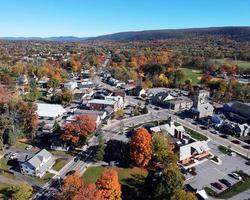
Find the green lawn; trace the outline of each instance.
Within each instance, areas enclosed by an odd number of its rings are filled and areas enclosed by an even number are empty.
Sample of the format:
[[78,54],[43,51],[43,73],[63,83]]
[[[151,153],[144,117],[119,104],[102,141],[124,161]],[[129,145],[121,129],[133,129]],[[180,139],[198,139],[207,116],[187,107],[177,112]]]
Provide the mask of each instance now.
[[[148,172],[144,169],[141,169],[136,167],[130,168],[121,168],[115,167],[118,173],[120,183],[123,184],[127,184],[126,181],[126,179],[131,178],[136,175],[140,175],[141,176],[146,177],[147,173]],[[83,178],[86,183],[93,183],[97,181],[97,180],[101,175],[104,169],[104,167],[100,166],[96,167],[89,167],[85,172],[83,175]]]
[[193,130],[186,127],[184,127],[187,133],[188,134],[193,138],[199,141],[207,140],[208,138],[205,136]]
[[192,82],[192,84],[198,84],[200,82],[200,78],[203,74],[201,70],[197,69],[187,68],[182,68],[180,69],[184,72],[185,76],[185,77],[182,82],[185,83],[185,81],[190,79]]
[[1,158],[0,161],[0,171],[1,169],[5,170],[9,170],[10,168],[10,167],[8,164],[7,166],[8,160],[7,158]]
[[221,145],[219,145],[218,148],[219,149],[221,153],[226,154],[228,155],[230,151],[229,149]]
[[43,185],[49,181],[54,175],[54,174],[47,172],[42,178],[31,176],[28,177],[32,179],[34,180],[34,181]]
[[20,141],[17,141],[13,146],[18,149],[26,150],[25,149],[26,147],[30,145]]
[[53,167],[54,170],[58,171],[62,169],[68,162],[70,160],[66,159],[59,158],[58,160],[57,158],[55,165]]
[[250,68],[250,62],[244,61],[236,61],[228,59],[224,58],[226,59],[214,59],[215,62],[219,64],[226,64],[226,63],[230,64],[234,64],[238,66],[240,68],[245,69]]

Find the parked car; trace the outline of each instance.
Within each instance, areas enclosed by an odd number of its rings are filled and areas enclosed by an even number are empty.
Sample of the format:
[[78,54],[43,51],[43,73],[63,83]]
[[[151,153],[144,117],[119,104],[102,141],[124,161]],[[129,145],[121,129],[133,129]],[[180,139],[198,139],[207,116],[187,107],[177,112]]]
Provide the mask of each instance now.
[[228,187],[231,187],[231,183],[229,181],[225,179],[219,179],[219,181]]
[[250,165],[250,161],[248,161],[244,164],[249,165]]
[[30,150],[34,147],[31,145],[28,146],[24,149],[29,150]]
[[189,184],[185,184],[184,187],[185,190],[191,192],[195,192],[198,190],[194,188]]
[[231,173],[231,176],[236,179],[240,181],[242,180],[242,177],[235,172]]
[[250,146],[248,145],[242,145],[242,147],[246,149],[250,149]]
[[10,159],[16,159],[18,155],[18,153],[13,153],[10,155]]
[[222,188],[224,187],[220,184],[221,183],[215,182],[211,184],[212,186],[220,190],[224,189]]
[[229,138],[228,137],[228,135],[221,135],[219,136],[225,139]]
[[218,134],[218,132],[217,131],[211,130],[210,132],[213,134]]
[[188,170],[182,167],[181,169],[181,173],[186,174],[188,173]]
[[240,144],[240,141],[236,140],[232,140],[231,142],[235,144]]

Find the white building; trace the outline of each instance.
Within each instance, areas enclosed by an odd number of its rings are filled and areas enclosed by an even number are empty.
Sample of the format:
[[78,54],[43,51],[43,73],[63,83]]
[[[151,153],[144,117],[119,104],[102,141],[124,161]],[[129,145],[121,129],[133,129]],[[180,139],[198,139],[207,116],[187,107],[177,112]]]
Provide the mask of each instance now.
[[77,88],[78,86],[77,82],[75,82],[71,81],[71,82],[64,83],[64,88],[72,91],[73,90]]
[[38,103],[37,104],[37,114],[39,118],[54,118],[54,119],[63,115],[66,111],[62,106],[63,105],[55,104]]
[[105,100],[112,101],[116,101],[118,106],[118,108],[123,108],[124,104],[123,97],[119,96],[105,96]]

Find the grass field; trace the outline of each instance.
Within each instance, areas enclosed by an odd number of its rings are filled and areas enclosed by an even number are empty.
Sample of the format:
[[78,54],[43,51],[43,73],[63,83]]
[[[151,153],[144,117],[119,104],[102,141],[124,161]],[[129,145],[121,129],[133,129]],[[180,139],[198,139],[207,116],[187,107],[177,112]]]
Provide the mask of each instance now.
[[199,141],[207,140],[208,138],[205,136],[193,130],[186,127],[184,127],[187,132],[187,134],[188,134],[193,138]]
[[200,79],[203,74],[201,70],[188,68],[181,68],[181,69],[184,73],[185,75],[185,79],[184,77],[183,83],[185,83],[185,81],[190,79],[192,82],[192,84],[198,84],[200,81]]
[[243,69],[250,68],[250,62],[244,61],[235,61],[230,59],[226,59],[227,58],[223,59],[214,59],[215,62],[219,64],[226,64],[224,63],[234,64],[238,66],[238,67]]
[[55,165],[53,167],[54,170],[58,171],[62,169],[68,162],[70,160],[66,159],[63,159],[59,158],[58,160],[57,158]]
[[[115,167],[118,173],[120,183],[122,184],[126,184],[126,179],[131,178],[135,175],[137,175],[141,176],[146,177],[147,173],[147,172],[145,169],[141,169],[136,167],[130,168],[121,168]],[[104,169],[104,167],[100,166],[96,167],[89,167],[83,175],[83,178],[86,183],[93,183],[97,181],[97,180],[101,175]]]

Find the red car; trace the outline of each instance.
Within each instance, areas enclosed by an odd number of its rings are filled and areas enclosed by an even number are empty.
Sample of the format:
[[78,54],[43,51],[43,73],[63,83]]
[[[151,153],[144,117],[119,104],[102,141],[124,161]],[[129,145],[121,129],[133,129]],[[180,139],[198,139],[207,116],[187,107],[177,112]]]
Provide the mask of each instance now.
[[231,142],[235,144],[240,144],[240,141],[236,140],[232,140]]
[[215,182],[211,184],[212,186],[220,190],[224,189],[222,188],[224,187],[220,184],[221,183]]

